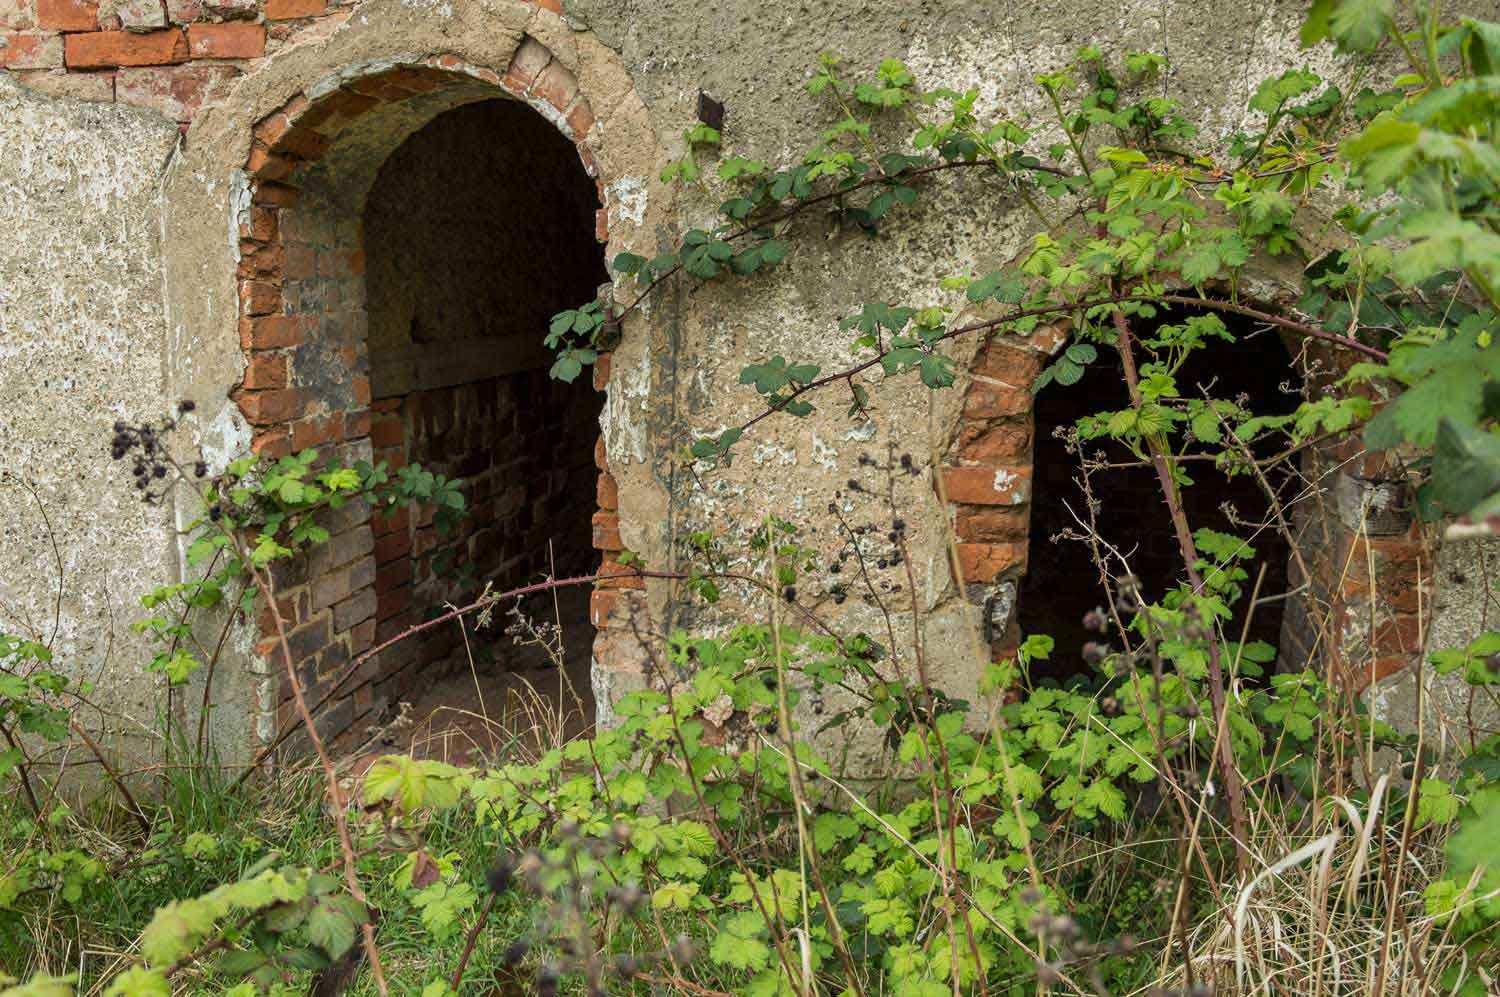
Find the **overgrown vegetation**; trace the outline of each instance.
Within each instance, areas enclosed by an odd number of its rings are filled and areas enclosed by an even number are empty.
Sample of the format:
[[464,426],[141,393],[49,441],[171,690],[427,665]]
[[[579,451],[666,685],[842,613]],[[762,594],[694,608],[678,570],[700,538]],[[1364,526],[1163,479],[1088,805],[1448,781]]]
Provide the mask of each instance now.
[[[17,980],[4,994],[338,991],[747,994],[1494,993],[1500,954],[1500,733],[1478,730],[1456,747],[1416,721],[1410,734],[1378,722],[1320,662],[1270,671],[1276,649],[1247,637],[1264,576],[1250,534],[1287,531],[1293,503],[1270,482],[1273,464],[1353,434],[1406,460],[1426,518],[1480,531],[1500,495],[1495,393],[1500,184],[1500,26],[1369,0],[1315,0],[1303,40],[1334,39],[1372,83],[1348,95],[1301,68],[1264,82],[1251,102],[1265,126],[1208,153],[1181,109],[1145,84],[1166,66],[1158,54],[1081,51],[1074,65],[1036,80],[1058,120],[1046,135],[975,115],[976,91],[923,91],[894,59],[858,83],[828,56],[808,85],[842,116],[800,163],[784,169],[736,155],[719,159],[723,225],[689,232],[677,253],[613,261],[640,289],[634,304],[584,306],[553,321],[557,377],[576,378],[630,310],[670,279],[721,280],[792,262],[808,208],[832,209],[836,223],[871,231],[897,223],[935,173],[970,169],[1036,212],[1042,229],[1017,265],[944,283],[1000,317],[960,322],[951,309],[869,301],[844,324],[855,359],[838,372],[779,356],[745,367],[741,380],[767,403],[754,419],[690,446],[704,474],[764,418],[808,416],[833,387],[854,418],[879,410],[870,384],[905,375],[943,391],[961,376],[950,348],[963,337],[1017,336],[1066,319],[1073,342],[1038,379],[1037,390],[1068,391],[1089,365],[1119,362],[1130,404],[1084,418],[1072,431],[1084,486],[1121,459],[1152,467],[1182,564],[1179,584],[1149,592],[1083,514],[1077,527],[1105,576],[1081,673],[1065,684],[1033,677],[1054,642],[1029,634],[1013,657],[988,661],[980,702],[951,701],[932,682],[920,633],[843,634],[799,605],[796,585],[821,569],[793,523],[769,518],[741,551],[708,532],[690,538],[698,562],[685,572],[639,571],[682,580],[700,600],[735,585],[761,613],[720,634],[641,635],[651,687],[617,703],[614,728],[470,769],[394,754],[373,762],[352,801],[304,701],[276,606],[274,568],[327,540],[319,516],[351,500],[462,509],[461,487],[412,468],[344,467],[309,452],[275,462],[240,460],[218,475],[174,459],[172,423],[117,427],[114,449],[149,501],[171,488],[196,489],[203,512],[189,557],[203,577],[146,596],[161,651],[148,667],[176,686],[216,662],[194,621],[268,606],[319,772],[244,779],[205,763],[202,730],[171,732],[189,764],[165,767],[148,796],[98,759],[116,793],[75,813],[32,748],[84,735],[70,713],[89,691],[70,687],[41,634],[0,642],[0,774],[13,783],[0,866],[0,962]],[[1318,348],[1306,399],[1282,416],[1178,380],[1185,364],[1232,337],[1230,312]],[[1303,202],[1333,204],[1348,246],[1310,263],[1298,318],[1248,304],[1239,282],[1253,260],[1296,253]],[[1268,483],[1269,518],[1238,536],[1192,524],[1182,502],[1198,460]],[[910,568],[903,514],[883,485],[930,462],[894,452],[864,465],[886,561]],[[848,722],[888,731],[876,771],[849,779],[815,732]],[[1500,632],[1430,658],[1494,701]],[[720,137],[703,125],[669,173],[686,184],[706,184],[699,155]],[[513,594],[487,594],[455,615],[508,606]],[[1383,86],[1373,83],[1393,54],[1409,63]],[[863,584],[876,604],[916,597]],[[873,548],[850,542],[857,565]]]

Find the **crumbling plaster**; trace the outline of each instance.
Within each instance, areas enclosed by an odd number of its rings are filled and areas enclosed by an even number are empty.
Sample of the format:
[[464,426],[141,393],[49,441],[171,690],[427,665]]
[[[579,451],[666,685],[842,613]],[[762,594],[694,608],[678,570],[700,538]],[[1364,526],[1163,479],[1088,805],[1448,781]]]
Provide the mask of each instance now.
[[[1025,122],[1040,121],[1041,102],[1031,79],[1089,42],[1115,53],[1141,49],[1167,52],[1174,68],[1159,86],[1195,110],[1215,136],[1246,124],[1245,104],[1260,78],[1303,61],[1342,83],[1346,74],[1326,48],[1302,53],[1295,43],[1304,3],[1155,0],[973,3],[969,0],[829,0],[821,5],[703,4],[681,0],[566,0],[564,18],[516,0],[372,0],[330,17],[211,95],[169,161],[175,129],[147,113],[22,97],[1,79],[0,101],[32,111],[0,117],[0,178],[17,169],[11,147],[73,146],[130,168],[128,215],[139,220],[120,240],[121,259],[131,261],[127,311],[109,323],[133,344],[127,364],[95,349],[75,369],[96,383],[97,407],[128,403],[139,416],[184,396],[199,400],[203,441],[224,461],[249,439],[228,392],[242,373],[234,258],[252,125],[298,94],[383,65],[442,53],[501,72],[523,36],[535,37],[575,74],[599,121],[590,137],[607,200],[610,257],[627,250],[648,256],[674,245],[681,230],[711,222],[718,198],[676,194],[657,179],[668,157],[678,155],[701,88],[726,103],[725,144],[733,151],[787,163],[834,120],[802,87],[819,51],[837,51],[855,73],[889,55],[906,59],[925,85],[980,86],[982,106]],[[838,320],[864,300],[962,305],[934,289],[954,268],[982,272],[1021,251],[1036,224],[1015,203],[1003,204],[977,179],[951,175],[933,183],[914,215],[893,216],[887,235],[796,238],[787,265],[773,274],[703,286],[674,285],[631,318],[613,362],[603,428],[612,471],[619,483],[622,540],[656,566],[677,566],[676,534],[699,525],[729,530],[729,546],[772,512],[817,530],[803,537],[830,557],[841,542],[825,511],[831,501],[860,523],[880,514],[868,497],[849,494],[848,481],[881,482],[858,458],[908,454],[921,466],[951,433],[959,392],[931,394],[908,379],[881,385],[870,425],[844,418],[845,400],[829,394],[812,420],[768,419],[743,441],[733,467],[695,478],[679,457],[690,436],[731,426],[757,410],[754,392],[736,383],[742,363],[779,354],[836,368],[851,360]],[[958,597],[946,563],[944,516],[925,473],[897,482],[910,530],[911,565],[934,669],[960,696],[973,689],[972,634],[982,608]],[[96,485],[86,441],[51,436],[70,395],[51,381],[0,373],[9,413],[23,412],[0,452],[31,467],[66,464],[92,479],[86,488],[50,482],[43,494],[92,505],[114,485]],[[98,295],[119,261],[82,243],[92,230],[66,202],[81,180],[36,178],[20,171],[26,204],[5,203],[65,262],[70,300]],[[126,607],[148,576],[169,577],[165,519],[110,533],[108,515],[63,538],[73,546],[89,584]],[[24,347],[41,357],[45,322],[35,303],[55,297],[49,267],[0,292],[0,306]],[[882,615],[854,598],[839,607],[809,588],[801,594],[848,629],[882,630]],[[679,612],[669,584],[648,590],[657,621],[718,625],[731,616]],[[29,537],[5,544],[7,583],[39,546]],[[0,275],[34,267],[35,253],[0,248]],[[94,438],[113,416],[73,416],[67,430]],[[116,647],[110,668],[133,676],[143,655]],[[137,353],[157,357],[153,383],[134,367]],[[882,574],[888,584],[908,586],[904,564]],[[35,616],[46,602],[28,588],[27,605]],[[910,630],[893,596],[897,633]]]
[[91,699],[108,707],[104,715],[90,718],[113,737],[138,740],[155,729],[161,680],[143,672],[152,650],[128,625],[147,616],[137,597],[174,578],[169,509],[141,503],[127,469],[109,464],[111,424],[158,417],[169,407],[164,375],[161,248],[162,170],[177,144],[176,126],[155,115],[130,108],[53,99],[22,88],[0,73],[0,313],[0,569],[0,631],[50,642],[58,669],[97,688]]

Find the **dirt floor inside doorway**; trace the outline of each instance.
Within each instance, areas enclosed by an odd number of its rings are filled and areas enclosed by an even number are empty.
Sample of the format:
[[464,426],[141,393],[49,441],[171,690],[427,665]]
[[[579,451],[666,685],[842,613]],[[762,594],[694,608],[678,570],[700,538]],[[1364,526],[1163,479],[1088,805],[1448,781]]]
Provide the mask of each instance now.
[[361,771],[368,760],[385,753],[405,753],[461,765],[532,760],[552,746],[592,733],[595,711],[590,675],[594,631],[589,622],[590,588],[577,586],[527,600],[516,614],[507,606],[497,608],[488,626],[467,630],[467,653],[461,648],[442,670],[445,677],[420,686],[411,699],[398,705],[399,712],[358,753],[354,768]]

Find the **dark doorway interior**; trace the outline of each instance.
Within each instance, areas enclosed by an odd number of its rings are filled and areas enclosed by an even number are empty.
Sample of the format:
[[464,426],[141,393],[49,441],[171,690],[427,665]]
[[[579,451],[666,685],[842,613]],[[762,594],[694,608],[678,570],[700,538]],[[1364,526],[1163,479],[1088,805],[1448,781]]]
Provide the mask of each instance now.
[[[384,163],[368,197],[363,217],[375,456],[397,467],[410,463],[462,481],[468,507],[456,533],[437,531],[430,511],[407,522],[375,520],[382,631],[388,633],[472,599],[489,583],[501,591],[552,574],[586,573],[598,564],[591,544],[595,489],[594,452],[603,397],[583,383],[565,385],[547,376],[551,358],[543,342],[551,315],[590,300],[606,277],[602,248],[595,239],[596,190],[571,143],[531,108],[509,100],[485,100],[443,113],[405,140]],[[498,674],[548,661],[521,650],[505,630],[510,621],[501,610],[487,630],[464,635],[456,626],[440,626],[414,648],[406,694],[452,672],[484,691],[469,662]],[[592,636],[585,608],[570,605],[564,620],[550,597],[523,608],[539,621],[564,625],[567,659],[582,664],[582,698],[588,694],[587,666]]]
[[[1127,407],[1128,395],[1119,364],[1103,362],[1110,353],[1101,350],[1101,358],[1075,386],[1047,386],[1035,400],[1034,469],[1028,565],[1018,596],[1018,620],[1023,634],[1049,634],[1057,641],[1051,660],[1033,665],[1033,678],[1063,681],[1095,673],[1081,658],[1082,644],[1099,638],[1082,627],[1083,616],[1105,599],[1089,546],[1077,540],[1052,538],[1078,526],[1068,508],[1083,517],[1085,510],[1077,456],[1069,452],[1058,428],[1071,428],[1083,416]],[[1142,467],[1110,470],[1093,476],[1099,534],[1126,555],[1148,599],[1155,601],[1183,579],[1182,562],[1153,469]],[[1301,402],[1301,381],[1276,333],[1257,328],[1253,322],[1227,317],[1225,323],[1237,338],[1233,344],[1215,340],[1208,354],[1197,352],[1176,379],[1181,395],[1200,395],[1199,384],[1221,399],[1244,395],[1256,412],[1289,413]],[[1268,515],[1268,502],[1254,479],[1247,475],[1228,476],[1204,462],[1191,465],[1195,485],[1184,490],[1185,509],[1192,528],[1209,527],[1249,540],[1268,569],[1262,587],[1263,596],[1287,591],[1288,549],[1276,528],[1254,530]],[[1260,606],[1253,618],[1250,637],[1276,645],[1281,631],[1283,602]],[[1090,453],[1101,451],[1114,463],[1134,460],[1124,448],[1096,442],[1087,444]],[[1158,324],[1181,322],[1185,314],[1171,311],[1156,318]],[[1284,471],[1271,484],[1281,489],[1288,483]],[[1235,610],[1245,611],[1248,593]],[[1232,507],[1237,525],[1224,507]]]

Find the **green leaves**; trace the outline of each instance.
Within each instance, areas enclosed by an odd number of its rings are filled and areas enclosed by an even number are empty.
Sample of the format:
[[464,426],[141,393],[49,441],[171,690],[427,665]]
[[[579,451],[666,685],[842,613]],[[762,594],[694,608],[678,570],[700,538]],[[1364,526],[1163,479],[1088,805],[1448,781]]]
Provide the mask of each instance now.
[[[1327,16],[1328,33],[1339,43],[1341,49],[1359,51],[1370,49],[1385,36],[1392,23],[1393,0],[1336,0]],[[1314,9],[1320,4],[1315,2]]]
[[1462,648],[1451,648],[1434,651],[1429,658],[1437,674],[1444,675],[1461,671],[1463,680],[1475,686],[1500,685],[1500,632],[1490,631],[1481,635]]
[[461,770],[449,764],[430,759],[414,759],[409,756],[383,756],[372,764],[365,775],[363,797],[367,806],[383,803],[393,805],[402,812],[410,813],[419,809],[442,809],[456,804],[469,777]]
[[1042,371],[1033,382],[1031,389],[1034,394],[1051,383],[1055,382],[1064,386],[1070,386],[1077,383],[1082,377],[1088,364],[1095,362],[1098,356],[1096,347],[1088,343],[1073,343],[1064,351],[1063,355]]
[[1430,492],[1435,504],[1451,515],[1466,515],[1478,520],[1500,513],[1500,435],[1458,421],[1446,415],[1440,421],[1433,454],[1433,464]]
[[740,970],[758,971],[767,967],[771,960],[771,950],[763,939],[766,933],[766,927],[763,919],[756,911],[734,913],[722,920],[709,951],[709,955],[716,963]]
[[818,376],[819,367],[809,364],[790,364],[780,355],[775,355],[765,363],[748,365],[742,369],[739,379],[739,384],[753,384],[758,392],[763,395],[772,394],[789,385],[808,385]]
[[448,882],[438,881],[421,890],[411,897],[411,904],[418,909],[422,923],[436,941],[442,942],[454,936],[461,928],[461,917],[476,905],[478,894],[472,886],[464,882]]

